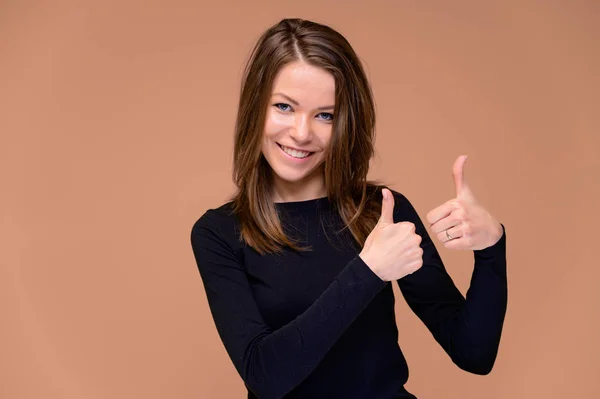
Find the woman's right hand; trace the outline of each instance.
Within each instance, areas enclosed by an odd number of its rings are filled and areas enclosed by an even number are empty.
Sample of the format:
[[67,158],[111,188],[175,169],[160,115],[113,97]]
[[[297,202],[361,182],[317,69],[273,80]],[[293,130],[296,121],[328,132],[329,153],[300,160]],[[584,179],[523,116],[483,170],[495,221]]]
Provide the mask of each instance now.
[[359,255],[372,271],[384,281],[390,281],[399,279],[418,270],[423,264],[423,251],[420,245],[422,238],[415,231],[415,225],[410,222],[404,222],[394,223],[393,217],[394,203],[393,194],[385,187],[382,191],[383,197],[381,215],[378,222],[367,238],[362,250]]

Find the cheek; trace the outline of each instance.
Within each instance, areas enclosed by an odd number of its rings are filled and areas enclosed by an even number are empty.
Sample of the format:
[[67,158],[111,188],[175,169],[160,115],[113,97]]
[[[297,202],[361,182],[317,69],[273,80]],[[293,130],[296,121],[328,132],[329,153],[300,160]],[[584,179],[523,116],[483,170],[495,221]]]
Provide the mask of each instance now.
[[316,132],[320,142],[323,148],[326,149],[328,148],[331,142],[332,137],[333,133],[333,129],[332,125],[327,125],[323,126]]
[[265,136],[270,137],[276,136],[280,133],[294,124],[293,116],[280,113],[273,110],[269,109],[266,116],[265,125]]

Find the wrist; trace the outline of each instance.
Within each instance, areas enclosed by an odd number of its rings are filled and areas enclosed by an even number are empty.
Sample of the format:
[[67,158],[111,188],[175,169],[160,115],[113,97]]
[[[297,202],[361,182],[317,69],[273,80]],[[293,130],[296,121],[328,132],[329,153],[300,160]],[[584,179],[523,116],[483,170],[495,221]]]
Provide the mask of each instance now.
[[365,264],[375,275],[381,279],[381,280],[386,281],[381,274],[379,270],[375,267],[375,263],[368,253],[364,253],[363,252],[359,253],[359,256]]
[[500,222],[496,221],[496,222],[492,231],[491,236],[491,244],[487,247],[490,247],[494,245],[499,242],[502,237],[504,232],[503,227]]

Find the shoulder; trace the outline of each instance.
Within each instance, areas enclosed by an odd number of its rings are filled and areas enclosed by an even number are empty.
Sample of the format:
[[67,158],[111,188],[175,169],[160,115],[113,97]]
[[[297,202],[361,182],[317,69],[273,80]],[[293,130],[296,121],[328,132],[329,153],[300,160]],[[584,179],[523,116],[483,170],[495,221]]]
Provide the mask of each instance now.
[[408,208],[413,208],[411,201],[408,198],[405,194],[401,192],[396,190],[390,189],[394,197],[395,205],[396,209],[401,210],[405,210]]
[[369,183],[367,186],[367,195],[368,199],[372,201],[376,201],[380,203],[383,200],[382,191],[383,188],[387,188],[393,195],[395,203],[395,208],[403,207],[408,206],[412,207],[411,203],[405,194],[397,190],[393,189],[386,185],[380,184]]
[[208,209],[194,221],[191,231],[192,237],[197,236],[204,236],[208,235],[219,238],[230,243],[236,240],[237,235],[239,231],[239,221],[233,210],[232,202],[226,202],[226,203]]
[[382,192],[382,188],[387,188],[392,194],[394,198],[394,218],[396,222],[403,221],[414,221],[418,216],[417,212],[411,201],[403,192],[393,189],[388,186],[380,184],[369,184],[367,191],[369,198],[369,200],[374,201],[380,204],[383,199]]

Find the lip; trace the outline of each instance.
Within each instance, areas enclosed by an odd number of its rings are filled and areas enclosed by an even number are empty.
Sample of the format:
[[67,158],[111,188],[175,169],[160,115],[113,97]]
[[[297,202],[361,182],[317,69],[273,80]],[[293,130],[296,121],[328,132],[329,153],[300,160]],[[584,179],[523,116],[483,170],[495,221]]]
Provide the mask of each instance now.
[[280,144],[281,143],[277,143],[278,146],[282,147],[282,146],[290,149],[302,152],[308,152],[312,154],[313,153],[317,151],[312,151],[305,149],[301,149],[294,147],[289,146]]
[[[299,151],[309,152],[311,153],[307,156],[303,158],[296,158],[288,154],[283,150],[282,146],[278,143],[277,144],[282,154],[288,159],[294,162],[304,162],[310,159],[314,154],[314,152],[312,152],[304,150],[296,150]],[[285,147],[295,149],[292,147]]]

